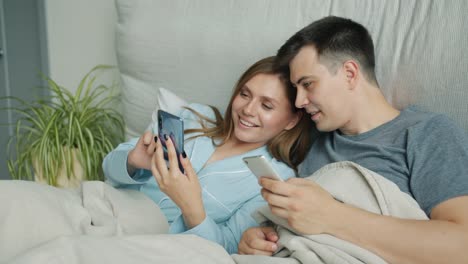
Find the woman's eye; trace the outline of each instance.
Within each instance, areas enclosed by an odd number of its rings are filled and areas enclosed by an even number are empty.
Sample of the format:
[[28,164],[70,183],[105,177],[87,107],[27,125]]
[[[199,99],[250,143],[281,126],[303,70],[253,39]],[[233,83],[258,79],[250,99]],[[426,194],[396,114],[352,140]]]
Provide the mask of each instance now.
[[243,92],[241,92],[240,95],[242,97],[246,97],[249,95],[247,93]]
[[311,82],[304,82],[303,85],[304,88],[309,88],[311,84]]

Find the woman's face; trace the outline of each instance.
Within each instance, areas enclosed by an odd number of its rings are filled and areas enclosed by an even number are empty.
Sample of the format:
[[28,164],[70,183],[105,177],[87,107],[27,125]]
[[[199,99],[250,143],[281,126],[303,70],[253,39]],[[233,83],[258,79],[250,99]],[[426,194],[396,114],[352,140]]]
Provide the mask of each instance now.
[[240,141],[242,143],[248,143],[253,144],[257,147],[264,145],[271,139],[277,135],[282,131],[292,129],[297,123],[299,119],[298,114],[292,113],[291,106],[286,94],[285,87],[280,80],[278,75],[266,74],[257,74],[246,83],[235,97],[232,104],[232,116],[234,127],[233,139]]

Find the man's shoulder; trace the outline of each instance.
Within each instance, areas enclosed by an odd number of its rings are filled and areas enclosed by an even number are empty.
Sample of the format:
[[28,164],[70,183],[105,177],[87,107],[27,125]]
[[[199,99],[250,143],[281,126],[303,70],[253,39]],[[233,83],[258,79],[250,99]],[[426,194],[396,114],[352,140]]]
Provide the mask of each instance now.
[[432,112],[423,110],[416,106],[412,106],[405,108],[402,112],[403,122],[406,122],[409,129],[423,132],[428,133],[435,130],[438,131],[444,131],[461,130],[461,128],[450,118],[446,115],[441,113]]

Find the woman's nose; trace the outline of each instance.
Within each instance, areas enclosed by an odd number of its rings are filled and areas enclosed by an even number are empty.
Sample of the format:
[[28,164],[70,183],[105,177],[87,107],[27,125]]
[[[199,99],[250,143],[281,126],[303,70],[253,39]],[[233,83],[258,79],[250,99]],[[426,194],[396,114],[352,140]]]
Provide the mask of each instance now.
[[243,110],[244,114],[251,116],[253,116],[255,113],[255,102],[252,100],[250,101],[244,105]]

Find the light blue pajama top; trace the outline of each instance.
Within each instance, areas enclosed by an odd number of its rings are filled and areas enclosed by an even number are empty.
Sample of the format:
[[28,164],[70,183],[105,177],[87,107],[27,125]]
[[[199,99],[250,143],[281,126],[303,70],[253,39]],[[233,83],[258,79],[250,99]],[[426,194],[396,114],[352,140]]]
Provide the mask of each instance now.
[[[246,166],[242,160],[244,156],[263,155],[272,163],[274,168],[283,179],[294,177],[294,171],[285,164],[274,159],[264,146],[243,154],[210,163],[204,167],[206,162],[214,152],[215,146],[210,138],[204,136],[189,140],[186,139],[195,134],[190,134],[186,136],[184,149],[192,164],[198,176],[202,190],[202,196],[206,214],[205,220],[200,224],[188,230],[185,224],[179,208],[170,198],[159,189],[158,185],[150,171],[142,169],[136,171],[132,178],[128,173],[126,165],[128,153],[136,144],[138,137],[120,145],[106,156],[103,163],[103,168],[108,183],[117,188],[127,188],[136,189],[142,192],[152,199],[161,209],[167,218],[170,225],[170,233],[195,234],[206,239],[216,242],[222,246],[230,253],[236,253],[239,242],[243,232],[248,228],[257,225],[251,214],[258,208],[266,204],[260,194],[260,187],[256,178]],[[191,111],[184,109],[180,115],[184,120],[184,129],[202,127],[196,117]],[[214,118],[214,113],[210,107],[198,104],[191,104],[190,107],[201,114],[210,118]]]

